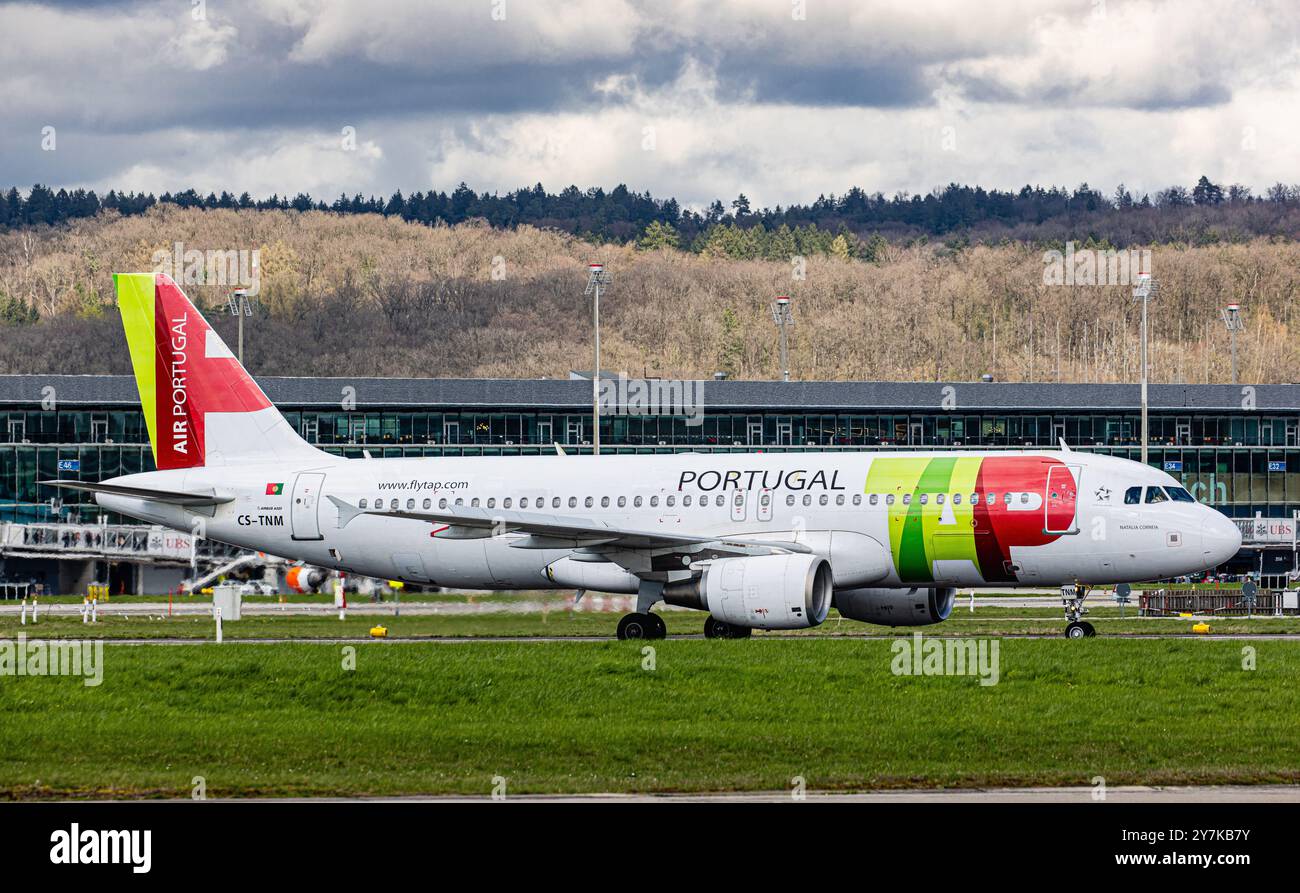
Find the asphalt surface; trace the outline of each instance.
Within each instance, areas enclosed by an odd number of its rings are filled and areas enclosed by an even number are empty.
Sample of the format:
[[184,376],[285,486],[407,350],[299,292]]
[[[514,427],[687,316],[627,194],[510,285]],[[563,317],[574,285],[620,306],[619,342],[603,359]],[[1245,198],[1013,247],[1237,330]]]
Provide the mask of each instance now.
[[[1240,786],[1190,786],[1168,787],[1124,786],[1106,788],[1102,798],[1094,787],[1010,788],[920,790],[888,790],[853,792],[829,792],[807,791],[802,802],[811,803],[853,802],[860,803],[1020,803],[1024,804],[1097,802],[1106,803],[1300,803],[1300,785],[1244,785]],[[507,795],[504,802],[537,803],[796,803],[791,791],[645,794],[602,793],[579,795]],[[345,802],[355,799],[394,802],[478,803],[491,800],[490,796],[432,796],[414,795],[409,797],[375,798],[279,798],[274,802]]]

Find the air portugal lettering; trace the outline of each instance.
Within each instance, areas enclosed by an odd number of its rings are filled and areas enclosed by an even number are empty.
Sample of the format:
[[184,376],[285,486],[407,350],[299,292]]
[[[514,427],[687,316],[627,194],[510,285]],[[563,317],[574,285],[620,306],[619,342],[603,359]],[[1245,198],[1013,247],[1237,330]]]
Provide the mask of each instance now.
[[190,316],[188,308],[170,314],[160,301],[155,314],[156,342],[158,346],[156,379],[158,416],[157,447],[157,466],[161,469],[186,467],[203,463],[203,420],[201,414],[193,412],[189,388],[190,356]]

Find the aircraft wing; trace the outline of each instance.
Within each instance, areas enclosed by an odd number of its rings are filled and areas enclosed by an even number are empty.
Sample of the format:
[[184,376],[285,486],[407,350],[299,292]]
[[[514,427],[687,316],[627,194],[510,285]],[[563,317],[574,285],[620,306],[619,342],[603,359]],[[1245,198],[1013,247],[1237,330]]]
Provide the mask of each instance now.
[[339,510],[339,527],[345,527],[362,514],[402,518],[446,527],[434,533],[443,538],[479,538],[508,533],[522,533],[528,536],[511,544],[518,548],[579,548],[602,552],[633,551],[652,551],[658,554],[699,551],[703,548],[726,554],[771,554],[779,552],[811,552],[809,546],[794,542],[755,540],[685,532],[650,530],[621,527],[597,519],[506,510],[491,510],[462,506],[444,509],[422,510],[361,509],[334,496],[327,496]]

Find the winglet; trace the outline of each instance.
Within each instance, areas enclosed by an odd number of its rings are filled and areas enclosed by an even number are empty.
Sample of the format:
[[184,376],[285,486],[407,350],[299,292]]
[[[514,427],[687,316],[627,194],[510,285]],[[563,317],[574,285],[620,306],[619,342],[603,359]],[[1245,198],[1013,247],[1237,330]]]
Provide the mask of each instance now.
[[1072,451],[1065,441],[1064,437],[1060,437],[1059,442],[1062,452],[1070,452]]
[[328,495],[328,499],[335,505],[338,510],[338,528],[343,529],[354,519],[361,514],[366,512],[332,495]]
[[563,448],[557,441],[553,443],[555,449],[558,456],[566,456],[567,454]]

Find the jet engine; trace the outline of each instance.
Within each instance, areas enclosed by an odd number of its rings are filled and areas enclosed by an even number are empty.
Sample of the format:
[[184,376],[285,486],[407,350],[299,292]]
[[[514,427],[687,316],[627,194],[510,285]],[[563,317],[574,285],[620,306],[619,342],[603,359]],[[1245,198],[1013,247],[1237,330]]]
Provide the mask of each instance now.
[[706,565],[701,576],[691,581],[669,584],[664,593],[665,603],[709,611],[715,619],[738,627],[768,629],[797,629],[817,626],[825,620],[831,605],[833,583],[830,564],[825,558],[811,554],[781,554],[773,555],[717,559]]
[[841,615],[853,620],[896,627],[929,625],[944,621],[950,616],[956,592],[956,588],[925,587],[921,588],[864,588],[841,590],[834,592],[834,605]]

